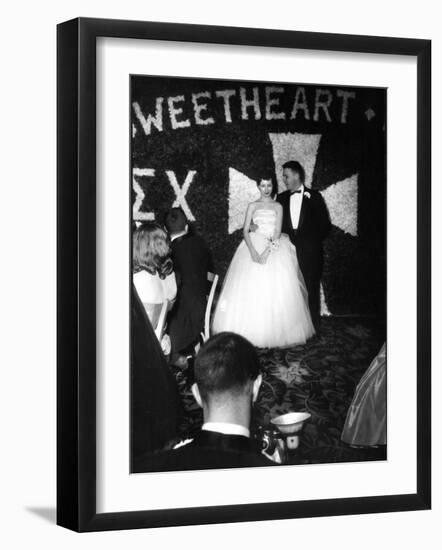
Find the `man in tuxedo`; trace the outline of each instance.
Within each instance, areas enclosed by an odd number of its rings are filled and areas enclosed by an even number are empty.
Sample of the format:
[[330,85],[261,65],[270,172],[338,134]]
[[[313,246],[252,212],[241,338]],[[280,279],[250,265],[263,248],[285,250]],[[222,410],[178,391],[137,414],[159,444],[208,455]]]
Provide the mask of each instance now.
[[288,161],[283,166],[283,179],[288,191],[281,192],[277,197],[278,202],[283,206],[282,232],[288,235],[292,243],[296,246],[299,265],[307,287],[310,313],[317,333],[320,321],[320,284],[323,262],[323,242],[331,227],[330,219],[324,200],[318,191],[305,188],[305,170],[298,161]]
[[187,219],[182,209],[177,207],[170,210],[166,217],[166,226],[171,238],[172,258],[176,274],[178,287],[177,298],[168,320],[168,330],[171,341],[171,363],[183,367],[186,363],[186,356],[197,342],[200,334],[204,327],[204,321],[207,297],[207,273],[210,267],[210,256],[209,251],[203,239],[189,230]]
[[194,439],[174,449],[146,455],[135,462],[134,472],[160,471],[263,466],[276,464],[261,453],[256,443],[251,439],[249,430],[252,412],[252,406],[257,397],[262,379],[259,368],[258,356],[253,345],[240,335],[228,332],[222,332],[209,339],[201,349],[195,360],[194,373],[195,382],[191,388],[196,401],[203,409],[204,422],[201,430]]

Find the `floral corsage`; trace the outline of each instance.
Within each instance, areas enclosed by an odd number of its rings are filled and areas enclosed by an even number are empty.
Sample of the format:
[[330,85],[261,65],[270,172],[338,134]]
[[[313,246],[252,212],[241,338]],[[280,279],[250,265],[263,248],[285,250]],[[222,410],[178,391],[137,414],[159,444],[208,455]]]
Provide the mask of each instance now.
[[280,239],[276,240],[271,239],[269,242],[269,247],[271,251],[275,251],[279,249],[280,244],[279,240]]

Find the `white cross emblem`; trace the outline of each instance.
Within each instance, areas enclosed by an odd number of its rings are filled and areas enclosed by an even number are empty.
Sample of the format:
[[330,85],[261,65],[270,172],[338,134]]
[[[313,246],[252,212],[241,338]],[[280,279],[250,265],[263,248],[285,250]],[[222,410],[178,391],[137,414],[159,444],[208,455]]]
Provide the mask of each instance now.
[[[282,164],[288,160],[298,160],[304,166],[306,173],[306,187],[310,188],[315,166],[321,135],[317,134],[287,133],[268,133],[271,142],[279,192],[285,190],[282,174]],[[348,178],[336,182],[321,192],[328,208],[332,224],[353,236],[357,237],[357,218],[358,174],[354,174]],[[255,181],[244,174],[231,167],[229,167],[229,209],[228,230],[229,235],[242,228],[248,203],[260,197]],[[321,315],[331,315],[326,302],[323,286],[321,282],[320,292],[321,308]]]

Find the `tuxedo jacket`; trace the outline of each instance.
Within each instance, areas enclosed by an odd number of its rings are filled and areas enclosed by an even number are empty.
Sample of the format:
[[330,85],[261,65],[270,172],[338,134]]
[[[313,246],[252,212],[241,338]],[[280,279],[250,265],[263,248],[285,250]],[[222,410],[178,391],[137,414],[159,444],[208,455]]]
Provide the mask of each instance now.
[[173,240],[171,244],[173,262],[179,286],[189,299],[193,300],[205,296],[207,284],[207,273],[210,267],[210,254],[207,246],[204,240],[199,236],[192,233],[189,233]]
[[317,248],[322,246],[322,242],[328,233],[331,227],[329,215],[324,201],[320,193],[316,190],[305,188],[300,213],[297,230],[293,228],[290,211],[290,204],[291,192],[287,191],[280,193],[277,197],[277,201],[282,205],[283,209],[282,232],[287,234],[292,242],[296,245],[303,247]]
[[178,448],[156,453],[146,454],[134,462],[133,472],[166,471],[223,468],[263,466],[276,465],[260,452],[255,442],[249,438],[239,435],[229,435],[202,429],[191,442]]
[[207,273],[211,267],[210,253],[203,239],[197,235],[187,234],[172,241],[171,245],[172,251],[172,257],[178,285],[177,298],[169,317],[169,326],[168,330],[171,340],[173,352],[180,352],[195,342],[203,329],[206,304],[207,288]]

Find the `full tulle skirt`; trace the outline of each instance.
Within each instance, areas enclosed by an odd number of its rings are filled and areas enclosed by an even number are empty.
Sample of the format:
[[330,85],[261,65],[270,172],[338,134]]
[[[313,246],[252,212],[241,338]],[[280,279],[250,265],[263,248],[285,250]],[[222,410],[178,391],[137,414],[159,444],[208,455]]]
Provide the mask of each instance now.
[[[278,248],[271,251],[265,264],[261,264],[253,261],[245,241],[241,242],[235,253],[226,275],[220,296],[214,314],[212,326],[212,333],[227,331],[238,333],[246,338],[257,347],[287,347],[304,343],[315,333],[308,306],[308,296],[297,258],[296,249],[284,233],[280,239]],[[250,234],[252,242],[259,254],[268,246],[268,238],[255,232]]]

